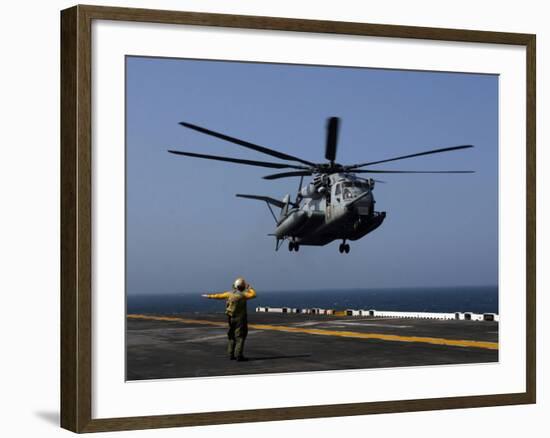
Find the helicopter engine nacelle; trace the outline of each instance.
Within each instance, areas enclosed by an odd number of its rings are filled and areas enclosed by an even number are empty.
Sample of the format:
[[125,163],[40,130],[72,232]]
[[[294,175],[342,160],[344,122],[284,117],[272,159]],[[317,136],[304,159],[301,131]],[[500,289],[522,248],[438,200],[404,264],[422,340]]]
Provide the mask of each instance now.
[[301,189],[300,194],[302,198],[310,198],[314,199],[319,198],[322,196],[322,191],[319,190],[323,187],[319,187],[313,183],[309,183],[309,184],[305,186]]

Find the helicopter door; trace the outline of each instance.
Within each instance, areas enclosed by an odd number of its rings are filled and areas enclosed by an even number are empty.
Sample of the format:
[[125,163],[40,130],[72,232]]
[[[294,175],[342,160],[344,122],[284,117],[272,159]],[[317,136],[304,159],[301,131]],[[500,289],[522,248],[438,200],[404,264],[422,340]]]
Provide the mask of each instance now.
[[341,202],[342,198],[342,185],[341,183],[337,183],[335,186],[334,194],[334,198],[337,204],[338,204]]
[[344,201],[343,196],[343,188],[342,183],[338,183],[334,185],[331,209],[331,219],[335,219],[341,216],[344,211],[343,205]]

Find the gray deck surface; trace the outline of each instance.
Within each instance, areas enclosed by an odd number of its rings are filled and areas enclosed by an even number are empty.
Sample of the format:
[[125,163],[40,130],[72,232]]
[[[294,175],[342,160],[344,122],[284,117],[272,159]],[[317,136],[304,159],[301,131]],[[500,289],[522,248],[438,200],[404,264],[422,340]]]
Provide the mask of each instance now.
[[436,345],[424,342],[412,342],[349,338],[338,336],[340,332],[398,335],[404,339],[408,337],[428,337],[441,339],[498,342],[498,322],[451,321],[412,319],[398,319],[253,313],[249,312],[249,323],[296,328],[300,330],[317,329],[327,330],[334,334],[287,333],[271,329],[250,329],[245,346],[245,354],[250,360],[246,362],[230,361],[226,355],[226,331],[224,314],[187,314],[169,315],[186,319],[218,322],[223,325],[218,326],[205,323],[127,319],[127,380],[135,380],[249,374],[296,372],[347,369],[498,362],[498,349],[441,345]]

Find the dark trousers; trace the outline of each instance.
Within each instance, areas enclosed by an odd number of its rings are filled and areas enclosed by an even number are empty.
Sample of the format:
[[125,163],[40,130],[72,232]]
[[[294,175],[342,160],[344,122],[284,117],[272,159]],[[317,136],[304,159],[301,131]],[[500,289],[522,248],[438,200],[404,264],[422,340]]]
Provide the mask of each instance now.
[[230,356],[241,357],[243,356],[244,347],[244,343],[248,332],[247,317],[246,316],[234,317],[228,316],[228,322],[229,326],[228,335],[228,346],[227,351]]

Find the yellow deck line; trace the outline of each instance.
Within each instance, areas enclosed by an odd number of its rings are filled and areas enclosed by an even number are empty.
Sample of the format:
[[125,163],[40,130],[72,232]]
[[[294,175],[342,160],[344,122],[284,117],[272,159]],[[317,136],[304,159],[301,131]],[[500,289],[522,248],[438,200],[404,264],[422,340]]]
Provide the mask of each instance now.
[[[405,336],[377,333],[367,333],[348,331],[339,331],[323,329],[315,329],[300,327],[293,327],[262,324],[249,324],[249,328],[278,331],[292,333],[301,333],[326,336],[335,336],[348,338],[365,339],[370,339],[399,342],[415,342],[460,347],[468,347],[498,350],[498,342],[493,342],[470,340],[461,340],[429,337]],[[129,314],[127,318],[158,321],[179,322],[194,324],[210,325],[223,327],[227,326],[227,323],[215,321],[175,317],[134,314]]]

